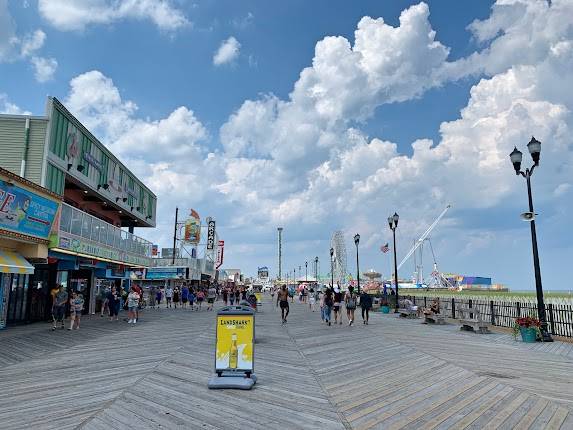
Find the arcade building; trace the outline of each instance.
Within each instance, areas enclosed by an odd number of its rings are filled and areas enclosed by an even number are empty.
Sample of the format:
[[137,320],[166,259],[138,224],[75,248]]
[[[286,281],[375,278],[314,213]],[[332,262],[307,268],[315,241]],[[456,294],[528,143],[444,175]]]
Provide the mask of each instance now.
[[53,290],[59,285],[83,293],[86,304],[84,312],[91,314],[99,310],[101,292],[112,286],[128,288],[134,274],[151,265],[152,243],[133,233],[156,225],[156,196],[82,124],[55,98],[49,96],[45,116],[11,115],[0,115],[0,168],[12,177],[12,182],[23,181],[22,187],[38,193],[45,199],[57,202],[57,211],[50,225],[49,232],[42,237],[28,236],[14,225],[9,234],[22,234],[25,240],[40,240],[47,251],[31,257],[6,241],[2,234],[2,214],[0,208],[0,268],[5,273],[11,269],[3,263],[1,252],[8,252],[26,266],[26,278],[15,281],[11,280],[0,284],[0,297],[4,297],[5,324],[48,320],[50,316]]

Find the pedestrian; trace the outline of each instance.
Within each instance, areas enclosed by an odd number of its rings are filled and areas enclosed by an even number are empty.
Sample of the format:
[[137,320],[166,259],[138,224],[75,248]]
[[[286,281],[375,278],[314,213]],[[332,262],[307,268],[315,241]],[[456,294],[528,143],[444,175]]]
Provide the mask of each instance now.
[[332,289],[329,288],[328,287],[324,293],[323,302],[323,308],[324,320],[330,327],[331,323],[331,312],[334,304],[333,293]]
[[232,288],[229,293],[229,301],[231,306],[234,305],[235,295],[234,291]]
[[333,298],[334,302],[332,308],[332,309],[334,313],[334,324],[337,324],[339,316],[340,318],[339,324],[342,325],[342,314],[341,309],[342,295],[339,284],[337,285],[334,290]]
[[171,308],[172,306],[173,293],[174,293],[173,289],[171,286],[167,286],[165,289],[166,307],[167,308]]
[[70,326],[68,330],[73,330],[74,328],[79,331],[81,317],[84,306],[84,302],[83,295],[74,291],[72,294],[72,298],[70,302],[70,315],[71,321]]
[[315,291],[312,287],[311,287],[309,291],[309,307],[313,313],[315,310],[314,308],[316,300]]
[[173,301],[175,309],[177,309],[177,306],[180,301],[180,291],[178,286],[176,286],[173,291]]
[[319,302],[320,306],[321,320],[324,324],[325,321],[325,305],[324,303],[325,299],[325,295],[324,293],[320,296],[320,300]]
[[241,290],[241,300],[247,300],[247,293],[246,288],[243,287]]
[[353,324],[357,298],[354,292],[354,286],[349,286],[347,291],[344,297],[345,305],[347,313],[347,317],[349,321],[348,324],[350,326]]
[[111,321],[115,318],[116,321],[119,321],[118,314],[120,306],[120,296],[117,291],[115,285],[108,294],[108,306],[109,310],[110,320]]
[[369,317],[369,312],[372,307],[372,299],[370,295],[366,292],[364,290],[361,292],[360,299],[360,303],[363,322],[363,324],[368,325]]
[[137,321],[139,318],[139,309],[143,301],[143,290],[137,284],[133,284],[133,287],[135,291],[139,296],[139,300],[135,310],[135,320]]
[[159,288],[158,290],[157,288],[156,297],[157,309],[159,309],[162,301],[163,293],[161,288]]
[[189,297],[190,309],[193,310],[195,309],[195,305],[196,297],[194,290],[191,288],[190,287],[189,293]]
[[201,310],[202,308],[202,304],[205,298],[205,294],[203,290],[201,289],[199,289],[197,293],[197,304],[198,310]]
[[189,297],[189,287],[186,285],[188,284],[184,284],[181,290],[181,296],[182,306],[183,308],[187,308],[187,304]]
[[208,290],[207,297],[207,301],[208,305],[207,310],[208,310],[212,311],[216,297],[216,290],[214,286],[212,285],[211,285]]
[[149,296],[148,294],[149,300],[149,304],[150,308],[155,309],[156,305],[156,295],[155,288],[153,287],[151,287],[149,291]]
[[239,288],[237,288],[235,292],[235,301],[237,305],[239,304],[241,295],[241,292]]
[[289,313],[288,292],[286,285],[282,285],[282,286],[278,293],[277,298],[277,304],[276,302],[277,308],[280,303],[281,312],[282,324],[287,323],[287,318]]
[[108,299],[109,289],[103,285],[99,287],[101,288],[100,294],[101,306],[100,313],[100,317],[103,317],[106,309],[109,309],[108,304]]
[[137,320],[136,316],[137,308],[139,303],[140,297],[136,290],[133,285],[127,299],[128,305],[128,323],[136,324]]
[[228,304],[228,290],[225,288],[224,288],[222,293],[223,297],[223,301],[226,307]]
[[65,328],[64,322],[66,305],[68,301],[68,293],[61,284],[56,293],[53,297],[53,304],[52,308],[53,324],[52,331],[55,331],[57,327],[57,323],[60,322],[61,324],[61,329]]

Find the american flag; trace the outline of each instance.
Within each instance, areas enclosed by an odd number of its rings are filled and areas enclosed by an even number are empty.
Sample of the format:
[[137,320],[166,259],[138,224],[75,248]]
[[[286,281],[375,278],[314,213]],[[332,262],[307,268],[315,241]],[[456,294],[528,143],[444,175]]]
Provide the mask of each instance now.
[[389,245],[387,242],[386,244],[381,246],[380,250],[384,253],[387,253],[389,250]]

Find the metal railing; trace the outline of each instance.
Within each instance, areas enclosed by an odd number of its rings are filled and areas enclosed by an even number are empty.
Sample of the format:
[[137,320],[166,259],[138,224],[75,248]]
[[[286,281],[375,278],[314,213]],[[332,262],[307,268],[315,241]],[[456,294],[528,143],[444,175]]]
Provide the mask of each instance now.
[[[456,319],[456,310],[464,306],[477,307],[484,320],[489,321],[493,326],[508,327],[513,327],[516,318],[520,317],[531,316],[537,317],[537,305],[526,301],[522,302],[518,301],[514,302],[500,300],[452,299],[439,298],[444,303],[448,303],[447,316]],[[550,303],[545,305],[549,332],[554,335],[573,338],[573,306],[564,304],[556,304]],[[438,296],[410,296],[415,305],[422,306],[430,306],[433,299]]]
[[151,258],[152,252],[152,243],[146,240],[99,219],[70,205],[63,203],[60,221],[60,231],[66,232],[90,241],[125,252]]

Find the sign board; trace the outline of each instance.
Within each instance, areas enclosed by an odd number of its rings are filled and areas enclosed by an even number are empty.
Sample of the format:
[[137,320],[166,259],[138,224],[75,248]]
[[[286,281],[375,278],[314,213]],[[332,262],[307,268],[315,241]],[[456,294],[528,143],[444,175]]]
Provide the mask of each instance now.
[[157,267],[155,268],[148,268],[146,271],[145,279],[149,280],[166,279],[185,279],[186,268],[182,267]]
[[0,180],[0,229],[7,230],[12,232],[47,240],[50,234],[51,228],[59,208],[59,202],[41,196],[25,188],[19,186],[14,183]]
[[214,249],[215,235],[215,227],[216,225],[215,220],[209,219],[208,224],[207,244],[207,248],[208,250],[212,250]]
[[[173,258],[173,248],[162,248],[161,253],[162,258]],[[180,250],[179,248],[175,248],[175,258],[180,258]]]
[[218,240],[217,257],[216,264],[215,268],[218,269],[222,266],[224,259],[224,241],[222,240]]
[[245,314],[241,315],[217,315],[216,346],[216,371],[232,371],[253,372],[254,368],[254,315],[250,314]]
[[152,256],[158,256],[158,246],[157,244],[153,244],[152,247]]
[[198,244],[200,240],[200,234],[201,224],[199,214],[195,210],[191,209],[189,217],[185,222],[184,227],[184,234],[183,241],[194,244]]

